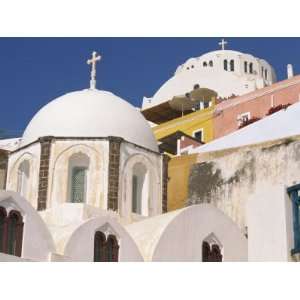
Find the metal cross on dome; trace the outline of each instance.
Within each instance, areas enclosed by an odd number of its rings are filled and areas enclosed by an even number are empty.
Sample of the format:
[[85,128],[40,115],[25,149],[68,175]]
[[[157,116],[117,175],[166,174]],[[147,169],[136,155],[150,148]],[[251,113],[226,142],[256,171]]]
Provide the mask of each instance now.
[[225,46],[228,42],[226,40],[222,39],[221,42],[217,43],[221,46],[222,50],[225,50]]
[[90,65],[91,65],[91,76],[90,85],[90,89],[96,89],[96,63],[101,60],[101,56],[99,54],[97,57],[97,52],[95,51],[93,51],[92,56],[92,58],[87,60],[87,64]]

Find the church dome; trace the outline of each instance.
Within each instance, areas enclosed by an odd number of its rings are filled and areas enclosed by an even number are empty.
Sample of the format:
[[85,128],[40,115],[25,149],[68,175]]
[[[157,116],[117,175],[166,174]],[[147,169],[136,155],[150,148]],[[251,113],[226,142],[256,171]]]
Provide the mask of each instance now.
[[181,96],[192,91],[196,86],[213,90],[222,98],[227,98],[233,95],[238,96],[245,94],[272,84],[276,81],[276,75],[274,69],[269,63],[262,59],[257,58],[250,54],[229,50],[217,50],[202,55],[198,57],[189,58],[186,62],[178,66],[173,76],[161,86],[152,98],[144,98],[143,105],[143,109],[158,105],[171,100],[175,96]]
[[35,141],[39,138],[44,136],[67,137],[104,137],[113,136],[120,137],[130,142],[154,151],[158,151],[157,143],[150,127],[145,119],[138,109],[119,97],[109,92],[95,89],[86,89],[86,90],[71,92],[55,99],[40,109],[32,119],[25,130],[23,136],[21,144],[23,146]]

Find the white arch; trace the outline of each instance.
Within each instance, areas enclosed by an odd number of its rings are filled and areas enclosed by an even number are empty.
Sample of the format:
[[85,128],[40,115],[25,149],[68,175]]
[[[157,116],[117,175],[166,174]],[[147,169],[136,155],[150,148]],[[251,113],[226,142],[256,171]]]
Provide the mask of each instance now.
[[11,167],[9,162],[8,167],[8,173],[7,190],[12,190],[17,192],[18,190],[19,168],[23,162],[28,161],[29,167],[28,171],[29,175],[26,185],[27,187],[26,193],[23,193],[24,198],[30,202],[32,206],[37,207],[37,191],[39,171],[38,161],[36,156],[32,153],[28,152],[23,152],[13,163]]
[[18,193],[5,191],[0,191],[0,206],[6,207],[7,211],[16,210],[20,212],[23,217],[24,227],[23,234],[22,253],[21,257],[27,259],[39,261],[49,261],[49,255],[56,252],[55,245],[52,236],[49,231],[46,225],[38,213],[25,198],[21,197]]
[[71,235],[68,240],[65,247],[64,255],[69,258],[73,261],[94,261],[94,237],[96,231],[104,231],[107,235],[110,233],[114,234],[117,237],[119,246],[120,246],[119,253],[119,261],[144,261],[134,241],[121,224],[111,217],[107,216],[97,217],[89,220],[83,223],[76,228]]
[[149,177],[148,214],[146,215],[153,216],[158,214],[162,212],[161,188],[162,190],[160,178],[153,162],[146,156],[142,154],[134,154],[127,159],[120,173],[119,202],[119,212],[121,216],[126,217],[130,217],[132,210],[132,181],[134,166],[139,163],[143,165],[146,169]]
[[174,211],[126,226],[126,228],[137,244],[143,256],[145,261],[202,261],[202,242],[213,233],[223,247],[223,261],[247,261],[248,257],[247,251],[248,245],[248,241],[235,223],[220,210],[210,204],[200,204]]

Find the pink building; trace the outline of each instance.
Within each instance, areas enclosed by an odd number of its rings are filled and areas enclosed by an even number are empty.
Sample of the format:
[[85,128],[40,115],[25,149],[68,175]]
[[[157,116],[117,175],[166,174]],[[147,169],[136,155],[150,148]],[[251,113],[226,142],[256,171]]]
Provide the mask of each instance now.
[[256,118],[264,118],[272,107],[275,108],[279,105],[292,104],[299,101],[300,97],[300,74],[291,78],[278,82],[266,87],[232,99],[219,103],[216,108],[215,115],[213,119],[214,125],[214,138],[218,138],[228,134],[239,129],[239,126],[244,122]]

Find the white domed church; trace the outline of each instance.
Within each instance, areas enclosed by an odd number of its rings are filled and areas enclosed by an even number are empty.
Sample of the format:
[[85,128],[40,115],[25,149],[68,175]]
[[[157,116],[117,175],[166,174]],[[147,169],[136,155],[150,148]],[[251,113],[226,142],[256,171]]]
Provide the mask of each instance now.
[[138,109],[119,97],[109,92],[96,89],[96,63],[100,58],[94,51],[92,59],[88,61],[92,66],[90,89],[71,92],[51,101],[37,112],[28,125],[17,147],[9,151],[6,180],[6,190],[0,192],[0,260],[5,261],[181,261],[202,261],[202,251],[210,251],[214,261],[247,261],[247,240],[234,223],[219,210],[208,204],[197,205],[167,213],[167,157],[159,152],[156,140],[148,123]]

